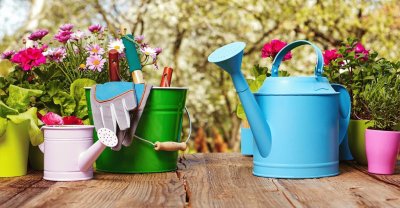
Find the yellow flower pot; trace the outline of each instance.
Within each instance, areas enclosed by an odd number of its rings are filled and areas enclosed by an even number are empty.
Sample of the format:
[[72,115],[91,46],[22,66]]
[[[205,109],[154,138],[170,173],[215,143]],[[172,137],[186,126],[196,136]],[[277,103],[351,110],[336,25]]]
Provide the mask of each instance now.
[[2,137],[0,137],[0,177],[10,177],[26,175],[27,171],[27,167],[29,148],[29,139],[27,131],[28,127],[28,122],[24,122],[18,125],[11,122],[8,122],[6,131]]

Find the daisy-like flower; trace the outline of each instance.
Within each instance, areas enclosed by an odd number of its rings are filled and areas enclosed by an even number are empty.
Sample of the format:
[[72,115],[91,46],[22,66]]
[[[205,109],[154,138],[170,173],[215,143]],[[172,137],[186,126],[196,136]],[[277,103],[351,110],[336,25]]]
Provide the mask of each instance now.
[[91,54],[89,55],[101,55],[105,53],[103,52],[105,52],[103,48],[102,48],[97,44],[91,44],[93,45],[88,45],[84,48]]
[[142,47],[144,48],[140,48],[140,51],[144,54],[148,56],[150,56],[154,59],[157,55],[155,49],[154,49],[150,47]]
[[82,31],[79,30],[75,32],[71,35],[71,39],[77,41],[82,39],[86,37],[86,34]]
[[139,36],[135,36],[135,38],[134,38],[136,42],[140,44],[141,43],[143,42],[144,38],[144,36],[142,35],[137,35]]
[[63,47],[57,47],[59,48],[50,49],[48,50],[44,53],[48,59],[54,61],[58,63],[61,62],[65,59],[66,55],[66,49]]
[[89,26],[88,29],[90,32],[95,33],[101,33],[103,31],[103,27],[102,26],[98,24],[96,24]]
[[40,40],[47,35],[49,31],[45,29],[40,29],[36,31],[31,34],[28,38],[30,40],[35,41]]
[[12,57],[16,52],[13,50],[9,50],[11,51],[4,51],[1,55],[1,59],[8,59],[8,60],[12,58]]
[[59,31],[59,33],[57,33],[54,37],[54,39],[58,40],[60,43],[64,43],[64,44],[68,42],[68,40],[72,39],[71,38],[71,34],[74,32],[68,31]]
[[125,48],[121,39],[117,39],[115,40],[110,42],[108,46],[108,50],[110,51],[110,50],[114,49],[118,51],[118,53],[123,53],[124,49]]
[[65,24],[59,27],[61,28],[58,28],[62,31],[71,31],[73,29],[74,25],[70,23],[66,23],[68,24]]
[[107,61],[100,56],[98,55],[92,55],[87,58],[86,65],[87,68],[93,71],[97,70],[97,71],[101,72],[103,68],[104,64]]
[[84,64],[80,64],[78,68],[80,70],[85,70],[86,69],[86,65]]

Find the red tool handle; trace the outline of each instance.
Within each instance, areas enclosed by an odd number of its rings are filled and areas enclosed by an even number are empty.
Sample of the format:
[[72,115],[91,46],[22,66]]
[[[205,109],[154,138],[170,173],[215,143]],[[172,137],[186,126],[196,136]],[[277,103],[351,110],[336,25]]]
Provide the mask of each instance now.
[[169,87],[171,86],[171,82],[173,70],[171,67],[165,67],[163,72],[162,77],[160,84],[160,87]]
[[119,74],[119,59],[118,55],[119,55],[118,51],[114,49],[112,49],[111,51],[110,49],[108,56],[109,54],[109,80],[112,81],[119,81],[121,80]]

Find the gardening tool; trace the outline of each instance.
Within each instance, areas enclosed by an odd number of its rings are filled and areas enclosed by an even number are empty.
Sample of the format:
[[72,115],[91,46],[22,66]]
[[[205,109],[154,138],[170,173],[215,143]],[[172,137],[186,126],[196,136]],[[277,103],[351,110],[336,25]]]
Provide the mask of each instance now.
[[160,87],[169,87],[171,86],[171,82],[173,69],[170,67],[165,67],[163,72],[160,84]]
[[[131,145],[123,148],[119,151],[114,151],[107,149],[102,153],[96,162],[96,170],[108,172],[121,173],[142,173],[159,172],[174,171],[177,167],[178,150],[184,150],[190,136],[191,130],[191,125],[190,116],[188,112],[190,131],[186,141],[181,141],[182,119],[186,100],[187,88],[169,87],[170,88],[153,87],[151,91],[139,122]],[[90,94],[91,88],[85,88],[86,99],[88,103],[88,113],[92,123],[92,114]],[[173,142],[174,148],[166,147],[164,144],[172,145],[168,142]],[[162,143],[160,148],[158,142]],[[159,151],[155,150],[156,146]]]
[[[254,153],[254,165],[253,174],[257,176],[283,178],[311,178],[337,175],[339,171],[338,166],[338,148],[347,130],[350,111],[350,97],[346,89],[339,85],[330,85],[327,78],[323,77],[323,58],[322,53],[318,47],[308,41],[300,40],[287,45],[278,53],[273,62],[271,77],[267,78],[258,92],[253,95],[250,91],[249,87],[240,70],[245,43],[237,42],[226,45],[216,50],[208,57],[208,61],[215,63],[230,74],[249,122],[255,140]],[[278,70],[284,56],[291,50],[302,45],[312,45],[317,55],[316,66],[314,70],[314,76],[308,77],[278,77]]]
[[119,59],[118,55],[119,55],[118,51],[114,49],[113,49],[109,51],[109,81],[119,81],[121,80],[119,74]]
[[93,144],[93,132],[94,126],[82,125],[73,125],[59,126],[46,126],[42,127],[44,134],[45,142],[38,146],[44,154],[44,173],[43,178],[47,180],[58,181],[71,181],[92,179],[93,175],[92,165],[106,147],[114,147],[119,142],[115,135],[111,130],[105,128],[99,129],[97,135],[98,141]]

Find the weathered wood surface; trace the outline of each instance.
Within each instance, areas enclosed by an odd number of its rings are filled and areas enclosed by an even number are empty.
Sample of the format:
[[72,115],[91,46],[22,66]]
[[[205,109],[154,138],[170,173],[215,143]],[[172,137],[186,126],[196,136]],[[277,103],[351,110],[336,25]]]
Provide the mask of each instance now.
[[11,178],[0,178],[0,207],[157,207],[400,207],[400,168],[398,167],[394,176],[369,175],[365,167],[359,166],[352,162],[342,163],[340,167],[341,175],[334,177],[315,179],[297,180],[262,178],[252,176],[252,158],[242,156],[236,153],[228,154],[204,154],[184,155],[179,162],[179,168],[176,172],[152,174],[118,174],[96,173],[94,180],[75,182],[54,182],[43,180],[40,172],[31,172],[27,176]]

